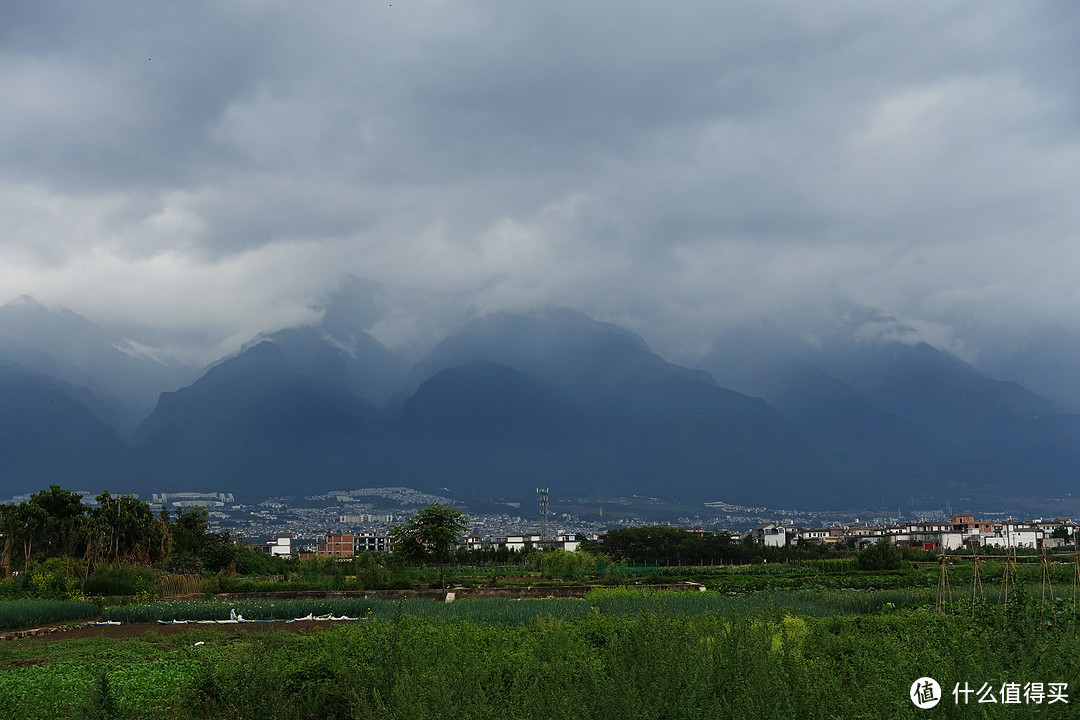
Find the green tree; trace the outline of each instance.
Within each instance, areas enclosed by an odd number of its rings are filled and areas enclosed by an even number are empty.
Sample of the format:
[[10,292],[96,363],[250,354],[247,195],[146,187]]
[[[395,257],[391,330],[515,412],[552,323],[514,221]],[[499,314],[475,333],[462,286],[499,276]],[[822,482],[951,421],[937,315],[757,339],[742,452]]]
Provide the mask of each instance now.
[[162,511],[161,518],[168,529],[171,541],[168,559],[169,570],[173,572],[190,573],[197,573],[201,571],[205,563],[207,551],[214,545],[214,540],[209,530],[209,518],[207,510],[203,507],[179,508],[175,516],[171,515],[166,507]]
[[579,579],[588,578],[596,569],[601,556],[596,556],[580,549],[572,552],[560,549],[542,551],[529,554],[526,563],[527,567],[534,570],[538,570],[547,577],[553,579]]
[[860,570],[892,570],[899,569],[905,565],[902,552],[899,548],[887,539],[881,538],[877,542],[862,549],[857,556],[857,563]]
[[10,545],[10,562],[15,563],[21,558],[23,562],[24,572],[28,571],[34,551],[44,540],[49,518],[44,509],[39,505],[24,502],[17,505],[9,504],[0,506],[0,528]]
[[106,491],[95,497],[99,504],[90,514],[90,528],[87,558],[93,566],[111,564],[149,565],[164,559],[169,553],[169,530],[164,519],[155,518],[148,504],[130,495],[113,496]]
[[426,507],[421,508],[403,524],[391,528],[390,533],[394,543],[394,552],[414,560],[434,559],[440,571],[440,586],[445,586],[444,567],[444,560],[460,539],[467,527],[461,512],[442,504],[434,503]]
[[54,483],[48,489],[32,494],[29,501],[31,505],[39,507],[44,514],[45,519],[40,549],[45,557],[64,557],[66,565],[66,569],[70,571],[72,557],[76,554],[81,557],[85,548],[87,532],[89,507],[84,504],[80,494],[66,490]]
[[228,530],[217,533],[208,533],[204,545],[201,550],[200,559],[203,568],[216,572],[229,571],[235,571],[240,556],[241,548],[237,541]]

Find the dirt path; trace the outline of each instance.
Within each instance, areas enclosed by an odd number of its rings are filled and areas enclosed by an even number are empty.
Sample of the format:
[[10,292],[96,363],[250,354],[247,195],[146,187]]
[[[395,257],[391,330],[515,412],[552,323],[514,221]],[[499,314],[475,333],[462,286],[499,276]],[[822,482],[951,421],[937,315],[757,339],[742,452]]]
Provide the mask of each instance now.
[[307,620],[290,622],[253,622],[223,625],[190,623],[186,624],[173,624],[139,623],[116,625],[83,625],[72,627],[43,628],[37,633],[24,639],[34,642],[51,642],[94,637],[104,637],[118,639],[138,638],[149,633],[161,636],[182,634],[198,630],[207,630],[216,631],[222,634],[279,632],[305,634],[319,631],[331,626],[346,624],[353,624],[360,621],[316,621]]

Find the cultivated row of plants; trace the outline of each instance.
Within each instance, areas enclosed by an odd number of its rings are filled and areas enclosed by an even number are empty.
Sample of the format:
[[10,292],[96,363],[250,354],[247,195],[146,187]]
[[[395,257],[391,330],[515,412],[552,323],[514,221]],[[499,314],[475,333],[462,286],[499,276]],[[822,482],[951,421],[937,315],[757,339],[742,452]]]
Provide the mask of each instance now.
[[[203,600],[165,601],[108,608],[102,614],[102,619],[133,623],[179,620],[227,620],[233,611],[248,620],[286,620],[312,615],[345,616],[366,619],[389,619],[401,614],[450,620],[464,619],[487,622],[525,622],[545,617],[567,620],[592,614],[623,615],[645,612],[662,612],[680,617],[715,613],[730,615],[748,611],[790,612],[805,616],[866,615],[925,607],[966,612],[972,604],[1005,605],[1009,596],[993,585],[976,594],[971,586],[957,584],[941,594],[938,588],[919,587],[869,590],[816,588],[792,590],[770,590],[739,595],[711,592],[658,592],[643,588],[616,588],[591,590],[584,599],[465,599],[450,603],[427,600],[398,601],[362,598],[318,598],[285,600],[243,599],[227,602]],[[1076,605],[1077,590],[1067,585],[1043,586],[1024,582],[1010,588],[1011,595]]]
[[99,615],[100,609],[96,604],[84,601],[49,600],[35,599],[19,599],[15,600],[0,601],[0,630],[42,625],[93,618]]
[[229,620],[233,612],[248,620],[287,620],[313,615],[345,616],[365,620],[389,619],[402,615],[450,620],[466,620],[497,623],[517,623],[531,621],[539,617],[550,617],[568,620],[587,616],[593,612],[592,607],[586,600],[569,598],[553,600],[537,599],[467,599],[449,603],[421,600],[400,601],[358,598],[328,598],[324,599],[271,600],[244,599],[229,603],[214,601],[164,601],[141,605],[130,605],[106,609],[102,614],[102,619],[133,623],[179,620]]
[[[929,675],[938,681],[946,694],[933,717],[1074,718],[1080,677],[1075,660],[1080,653],[1080,626],[1075,612],[1019,597],[1008,606],[983,606],[978,614],[939,614],[928,608],[883,613],[816,617],[776,605],[737,608],[729,612],[682,613],[653,605],[563,619],[544,617],[524,623],[414,616],[406,613],[335,626],[316,634],[222,632],[217,629],[123,641],[84,640],[45,644],[0,644],[0,715],[32,719],[77,716],[130,718],[567,718],[754,717],[777,718],[923,718],[931,715],[910,703],[909,692],[914,679]],[[1066,683],[1069,702],[983,706],[956,705],[950,692],[956,683],[1001,688],[1002,683]],[[627,592],[593,598],[608,604],[630,596]]]

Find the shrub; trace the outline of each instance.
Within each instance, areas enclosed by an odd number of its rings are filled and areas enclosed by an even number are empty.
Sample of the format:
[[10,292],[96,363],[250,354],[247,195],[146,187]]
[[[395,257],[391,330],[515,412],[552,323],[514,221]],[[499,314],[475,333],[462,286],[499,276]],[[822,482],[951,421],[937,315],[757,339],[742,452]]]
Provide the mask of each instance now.
[[872,545],[868,546],[859,552],[857,559],[859,569],[866,570],[898,570],[906,564],[900,549],[883,537]]
[[137,568],[126,566],[122,566],[114,568],[103,567],[98,569],[86,579],[83,588],[84,592],[89,595],[136,595],[142,593],[153,593],[156,583],[156,577],[153,571],[145,568]]
[[29,571],[21,576],[24,593],[32,597],[47,599],[81,599],[80,567],[85,567],[80,561],[68,562],[61,558],[50,558],[39,564],[33,565]]

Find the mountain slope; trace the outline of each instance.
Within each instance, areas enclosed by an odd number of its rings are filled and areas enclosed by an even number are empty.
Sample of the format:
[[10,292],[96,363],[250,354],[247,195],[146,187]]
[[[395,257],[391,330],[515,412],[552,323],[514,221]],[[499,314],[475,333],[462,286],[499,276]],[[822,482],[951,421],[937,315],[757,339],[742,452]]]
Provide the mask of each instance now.
[[[560,462],[545,461],[550,483],[560,481],[584,491],[613,495],[638,494],[741,502],[764,498],[787,505],[805,500],[816,504],[846,502],[868,496],[876,479],[862,474],[858,465],[835,450],[815,448],[814,441],[758,399],[718,387],[708,374],[674,365],[653,354],[639,337],[613,325],[597,322],[575,311],[552,310],[524,315],[501,314],[475,319],[447,338],[413,369],[412,380],[426,376],[448,381],[447,371],[474,366],[480,361],[511,368],[546,385],[573,404],[580,422],[558,421],[575,429],[573,442],[565,438]],[[519,467],[496,485],[503,488],[516,483],[516,475],[532,477],[536,474]]]
[[622,381],[603,406],[601,417],[602,439],[611,458],[621,467],[625,485],[636,493],[729,501],[744,504],[768,503],[779,507],[844,505],[862,502],[877,490],[875,477],[862,474],[858,465],[838,452],[819,446],[762,400],[656,368],[641,368]]
[[107,482],[126,448],[124,442],[113,429],[101,421],[87,408],[97,402],[86,390],[7,363],[0,363],[0,484],[6,496],[40,490],[52,483],[62,484],[68,487],[96,488]]
[[[889,412],[869,398],[841,381],[811,366],[800,366],[775,376],[773,386],[766,393],[772,405],[787,418],[823,442],[856,459],[892,483],[901,484],[906,491],[948,488],[957,493],[966,493],[978,485],[993,484],[1000,489],[1009,478],[1004,469]],[[882,503],[888,502],[888,492]]]
[[267,336],[261,336],[244,348],[248,349],[263,342],[270,342],[281,351],[281,358],[290,370],[309,378],[327,392],[357,397],[379,406],[399,387],[406,373],[405,362],[364,331],[355,329],[345,337],[328,334],[320,327],[287,328]]
[[[892,325],[890,334],[904,339],[857,339],[861,326],[850,334],[820,334],[811,343],[793,334],[763,325],[731,335],[700,366],[739,387],[753,390],[780,409],[786,416],[821,439],[906,484],[921,477],[966,495],[1001,496],[1052,496],[1074,491],[1080,464],[1080,418],[1059,403],[1032,393],[1016,383],[998,380],[929,344],[910,341]],[[895,323],[890,317],[871,314],[875,323]],[[753,364],[752,354],[761,352],[762,360]]]
[[1060,404],[1030,392],[1016,383],[993,379],[973,367],[924,344],[894,348],[881,361],[864,363],[863,368],[878,368],[877,373],[861,369],[858,378],[870,398],[891,413],[907,420],[989,462],[999,465],[1024,486],[1042,485],[1041,491],[1071,492],[1074,488],[1076,473],[1080,468],[1080,416],[1069,412]]
[[477,361],[439,371],[406,400],[392,427],[395,434],[398,479],[431,489],[447,487],[459,495],[520,495],[553,478],[577,474],[573,466],[589,453],[590,444],[584,433],[584,420],[575,405],[554,387],[525,373],[495,362]]
[[134,481],[139,472],[151,474],[158,486],[185,490],[224,486],[245,497],[290,494],[307,485],[335,484],[347,478],[353,481],[370,460],[372,437],[381,419],[378,410],[361,399],[327,392],[311,379],[290,369],[280,348],[266,341],[213,368],[195,383],[174,393],[164,393],[157,408],[136,430],[128,480]]
[[673,365],[652,352],[640,336],[611,324],[599,322],[579,312],[567,309],[550,309],[526,314],[499,313],[483,316],[470,321],[444,339],[412,369],[404,395],[411,393],[422,382],[441,370],[476,360],[495,362],[518,369],[554,386],[576,402],[587,404],[606,394],[622,380],[640,367],[659,367],[673,373],[687,375],[707,384],[713,381],[706,373]]

